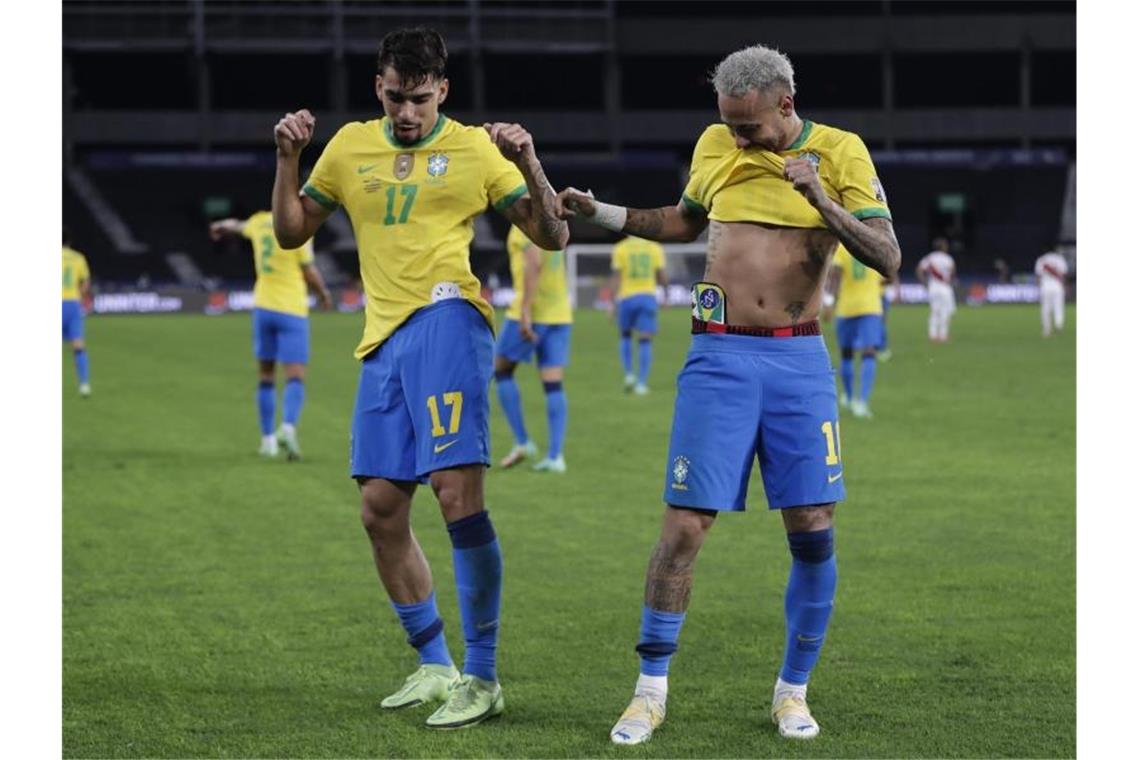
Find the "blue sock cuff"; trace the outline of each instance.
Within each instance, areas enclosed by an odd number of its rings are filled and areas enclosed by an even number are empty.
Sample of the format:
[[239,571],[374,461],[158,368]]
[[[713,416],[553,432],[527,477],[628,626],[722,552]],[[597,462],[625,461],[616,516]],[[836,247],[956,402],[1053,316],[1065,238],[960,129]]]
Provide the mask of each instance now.
[[675,653],[678,647],[675,642],[652,641],[640,643],[634,648],[639,655],[648,656],[669,656]]
[[640,346],[646,346],[651,344],[652,340],[651,338],[641,337],[638,341]]
[[622,331],[621,333],[621,337],[625,339],[631,339],[632,335],[632,331]]
[[286,380],[286,385],[295,384],[302,385],[304,381],[300,378],[290,378]]
[[81,348],[77,349],[73,349],[73,353],[75,356],[79,356],[86,353],[86,352],[85,348]]
[[272,388],[276,385],[273,381],[263,381],[258,382],[258,387],[262,389]]
[[496,536],[488,511],[484,510],[476,514],[447,524],[447,528],[452,545],[454,549],[468,549],[480,547],[490,543],[495,540]]
[[815,564],[824,562],[834,555],[833,528],[818,531],[790,533],[787,536],[791,554],[795,559]]
[[562,381],[543,381],[544,392],[548,394],[558,392],[562,390]]
[[414,648],[418,649],[429,642],[441,633],[445,625],[440,617],[436,617],[426,628],[408,637],[406,642]]
[[512,371],[502,372],[494,372],[494,379],[498,382],[500,382],[513,379],[513,369]]

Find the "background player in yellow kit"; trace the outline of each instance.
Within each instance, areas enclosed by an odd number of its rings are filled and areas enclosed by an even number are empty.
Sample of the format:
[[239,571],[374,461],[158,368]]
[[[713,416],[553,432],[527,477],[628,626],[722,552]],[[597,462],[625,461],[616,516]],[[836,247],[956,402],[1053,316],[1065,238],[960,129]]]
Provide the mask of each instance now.
[[[300,246],[341,205],[354,227],[366,300],[364,335],[354,354],[362,363],[352,427],[350,473],[360,485],[363,523],[370,538],[378,574],[422,665],[380,706],[391,709],[445,700],[427,720],[428,727],[446,729],[472,725],[501,713],[504,705],[496,664],[503,567],[499,544],[484,503],[484,468],[490,463],[488,398],[493,346],[491,307],[482,297],[468,257],[476,219],[490,204],[544,250],[562,250],[568,239],[567,223],[558,219],[555,195],[538,160],[531,135],[518,124],[496,123],[471,128],[451,120],[438,109],[448,95],[446,46],[436,31],[420,27],[390,32],[381,42],[374,88],[385,117],[343,125],[327,144],[302,190],[299,178],[299,155],[313,137],[315,119],[306,109],[284,115],[274,130],[278,160],[273,195],[273,220],[278,240],[286,247]],[[430,482],[449,532],[466,650],[462,676],[452,664],[435,600],[431,570],[409,524],[412,497],[419,482]]]
[[[841,375],[843,390],[839,400],[840,408],[850,408],[855,417],[871,417],[869,402],[876,375],[877,363],[877,352],[883,341],[883,319],[882,276],[850,255],[846,248],[840,245],[834,256],[824,299],[834,305],[823,309],[824,321],[830,319],[832,308],[837,319],[836,324],[837,339],[841,353]],[[860,357],[860,379],[858,395],[854,392],[854,368],[856,351]]]
[[[256,397],[262,439],[259,454],[273,458],[278,452],[278,442],[284,447],[290,460],[300,458],[300,447],[296,428],[304,401],[304,377],[309,354],[308,285],[317,293],[321,308],[331,308],[331,297],[319,272],[315,266],[311,239],[296,249],[285,249],[278,244],[273,231],[272,213],[260,210],[245,220],[231,218],[213,222],[209,228],[211,238],[216,241],[225,235],[240,235],[252,243],[257,277],[254,290],[253,328],[253,347],[258,366],[258,387]],[[286,379],[282,401],[282,423],[275,436],[273,431],[276,402],[276,364],[282,363]]]
[[65,228],[62,238],[62,336],[63,340],[71,343],[79,385],[79,394],[86,399],[91,393],[88,357],[85,345],[83,308],[82,302],[90,293],[90,271],[85,257],[79,252],[70,247],[70,236]]
[[[614,294],[620,333],[619,351],[624,373],[624,389],[643,396],[648,392],[647,382],[652,358],[652,341],[657,331],[657,286],[667,287],[664,249],[659,243],[631,236],[623,239],[614,246],[611,262],[612,271],[611,290]],[[635,330],[638,334],[638,369],[636,377],[632,369],[632,334]]]
[[566,465],[562,449],[567,423],[567,404],[563,386],[564,370],[569,360],[572,314],[566,280],[564,251],[543,251],[530,241],[518,227],[512,226],[506,242],[515,294],[507,312],[496,347],[494,373],[499,399],[515,438],[516,445],[500,464],[507,469],[536,454],[537,448],[527,434],[518,387],[513,378],[515,367],[535,355],[545,394],[549,437],[548,455],[533,466],[536,471],[565,473]]

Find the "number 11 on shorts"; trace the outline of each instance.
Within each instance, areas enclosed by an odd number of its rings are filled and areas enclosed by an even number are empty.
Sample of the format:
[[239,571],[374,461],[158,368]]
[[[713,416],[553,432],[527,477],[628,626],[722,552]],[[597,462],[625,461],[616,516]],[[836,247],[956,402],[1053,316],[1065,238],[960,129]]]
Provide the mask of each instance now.
[[439,406],[435,395],[429,396],[426,403],[431,417],[432,425],[432,437],[438,437],[458,433],[460,424],[463,401],[463,395],[461,391],[442,393],[443,405],[452,407],[448,430],[444,428],[441,422]]
[[825,464],[829,466],[838,464],[840,461],[840,452],[839,425],[838,421],[833,422],[829,420],[821,424],[821,431],[826,440],[827,452],[825,459]]

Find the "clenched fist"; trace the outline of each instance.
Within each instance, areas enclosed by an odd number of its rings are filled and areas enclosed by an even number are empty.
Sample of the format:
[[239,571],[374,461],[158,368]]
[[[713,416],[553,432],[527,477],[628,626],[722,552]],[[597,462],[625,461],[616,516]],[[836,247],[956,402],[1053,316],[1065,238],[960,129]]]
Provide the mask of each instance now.
[[567,187],[556,195],[556,211],[560,219],[566,220],[579,215],[590,217],[594,216],[597,209],[593,199],[593,195],[589,191],[584,192],[572,187]]
[[284,158],[291,158],[299,156],[301,152],[309,143],[313,136],[315,128],[315,117],[306,109],[302,109],[294,113],[287,113],[277,124],[274,129],[274,135],[278,156]]
[[785,159],[784,177],[793,184],[794,189],[801,193],[812,205],[817,208],[828,199],[819,179],[817,166],[808,159]]
[[519,124],[499,122],[495,123],[484,123],[483,127],[487,130],[492,141],[500,151],[504,157],[516,164],[535,158],[533,139],[530,133]]

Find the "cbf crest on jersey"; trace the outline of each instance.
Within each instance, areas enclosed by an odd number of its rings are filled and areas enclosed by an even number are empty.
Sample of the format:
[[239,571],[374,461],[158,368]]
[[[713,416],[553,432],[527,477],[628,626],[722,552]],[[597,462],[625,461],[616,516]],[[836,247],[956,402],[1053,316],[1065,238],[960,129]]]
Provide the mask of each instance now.
[[427,166],[427,173],[433,177],[439,177],[445,174],[447,170],[449,162],[448,156],[444,153],[437,152],[431,154],[428,159]]
[[797,154],[796,159],[805,159],[812,163],[813,167],[818,171],[820,166],[821,158],[819,154],[811,151],[807,151]]
[[396,156],[393,168],[393,173],[396,180],[405,180],[411,173],[414,167],[415,157],[413,153],[402,153]]

